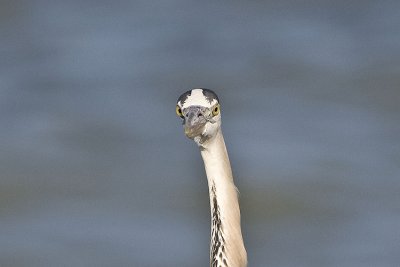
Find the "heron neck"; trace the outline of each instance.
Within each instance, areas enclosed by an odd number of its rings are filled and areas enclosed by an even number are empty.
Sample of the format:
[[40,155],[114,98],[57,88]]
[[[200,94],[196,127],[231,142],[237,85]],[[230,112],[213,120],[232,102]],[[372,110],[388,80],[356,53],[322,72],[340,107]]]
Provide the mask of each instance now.
[[209,190],[211,213],[211,235],[210,254],[211,266],[225,266],[242,267],[247,265],[247,258],[242,236],[240,222],[240,213],[237,189],[234,184],[231,168],[223,136],[220,129],[215,137],[201,146],[201,155],[203,159],[207,176]]

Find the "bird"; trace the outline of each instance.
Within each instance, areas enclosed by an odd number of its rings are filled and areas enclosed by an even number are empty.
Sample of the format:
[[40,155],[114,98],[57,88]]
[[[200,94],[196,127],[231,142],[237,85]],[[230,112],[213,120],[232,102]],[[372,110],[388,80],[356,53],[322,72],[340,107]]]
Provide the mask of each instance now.
[[210,263],[211,267],[247,267],[247,255],[242,236],[238,191],[234,183],[231,167],[224,139],[221,128],[221,108],[219,99],[216,93],[210,89],[200,88],[195,88],[184,93],[178,98],[176,106],[176,116],[181,117],[185,135],[196,143],[199,148],[204,164],[208,185],[210,202],[211,220]]

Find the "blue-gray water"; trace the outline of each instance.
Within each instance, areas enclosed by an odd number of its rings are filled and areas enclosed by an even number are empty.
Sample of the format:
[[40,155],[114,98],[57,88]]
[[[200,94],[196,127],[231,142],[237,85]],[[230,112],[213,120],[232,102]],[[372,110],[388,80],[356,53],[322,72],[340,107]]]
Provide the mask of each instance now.
[[199,152],[195,145],[184,137],[180,121],[175,115],[175,100],[184,91],[195,86],[215,89],[222,102],[223,128],[240,194],[244,237],[251,266],[338,266],[343,267],[400,266],[400,230],[400,119],[400,1],[181,1],[1,1],[0,9],[0,266],[30,266],[208,266],[209,216],[206,180]]

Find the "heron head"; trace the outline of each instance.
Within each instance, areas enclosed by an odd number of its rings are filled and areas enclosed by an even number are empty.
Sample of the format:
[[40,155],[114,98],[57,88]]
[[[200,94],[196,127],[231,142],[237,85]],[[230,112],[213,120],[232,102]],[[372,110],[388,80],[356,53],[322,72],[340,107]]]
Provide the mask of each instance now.
[[182,94],[178,99],[176,107],[176,114],[182,118],[183,122],[185,135],[189,138],[195,140],[198,144],[202,143],[216,135],[220,127],[221,123],[220,104],[217,95],[212,90],[206,89],[192,89]]

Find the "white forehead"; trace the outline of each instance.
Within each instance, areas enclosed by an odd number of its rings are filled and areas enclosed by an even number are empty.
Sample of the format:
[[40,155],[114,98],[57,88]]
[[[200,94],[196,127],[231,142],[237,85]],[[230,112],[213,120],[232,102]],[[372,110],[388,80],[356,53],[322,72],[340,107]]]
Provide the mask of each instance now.
[[191,89],[191,94],[187,96],[186,100],[183,101],[183,104],[180,100],[179,103],[180,105],[183,109],[193,105],[198,106],[211,107],[218,103],[216,99],[212,99],[211,103],[203,93],[203,89],[193,89],[192,91]]

